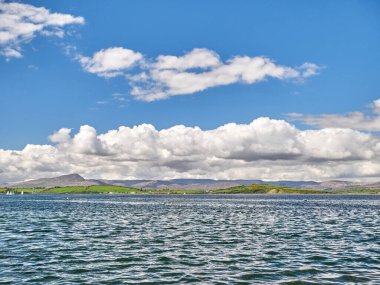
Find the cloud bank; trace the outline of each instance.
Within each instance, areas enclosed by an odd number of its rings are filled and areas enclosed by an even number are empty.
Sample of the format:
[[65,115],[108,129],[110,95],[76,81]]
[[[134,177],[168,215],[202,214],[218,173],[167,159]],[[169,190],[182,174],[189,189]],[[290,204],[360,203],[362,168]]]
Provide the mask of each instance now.
[[47,9],[43,7],[36,7],[28,4],[16,3],[6,3],[0,0],[0,55],[4,56],[6,59],[22,57],[21,46],[26,43],[32,40],[36,35],[53,36],[63,37],[64,33],[64,27],[68,25],[77,24],[84,24],[84,17],[76,17],[69,14],[52,13]]
[[286,121],[266,118],[258,118],[247,124],[230,123],[211,130],[203,130],[198,127],[189,127],[178,125],[166,129],[158,130],[153,125],[145,124],[132,127],[123,126],[99,135],[94,127],[84,125],[74,135],[71,129],[63,128],[50,136],[51,145],[28,145],[22,150],[0,150],[0,180],[11,181],[73,173],[79,173],[88,178],[129,179],[201,178],[234,179],[295,180],[305,180],[347,178],[363,179],[380,176],[380,141],[376,136],[345,128],[327,128],[319,130],[300,130]]
[[294,121],[300,121],[308,125],[323,128],[331,127],[348,128],[364,131],[376,132],[380,131],[380,98],[371,103],[370,107],[371,107],[369,114],[362,112],[357,111],[344,114],[330,114],[312,115],[308,115],[296,113],[289,114],[290,119]]
[[224,62],[216,52],[203,48],[196,48],[182,56],[160,55],[153,59],[144,57],[141,53],[122,47],[114,47],[98,51],[90,58],[79,54],[77,58],[85,71],[104,77],[124,76],[131,86],[131,93],[136,99],[149,102],[168,98],[172,96],[187,95],[202,91],[214,87],[239,83],[254,84],[269,78],[275,78],[281,80],[289,79],[300,80],[317,74],[320,67],[312,63],[305,63],[295,68],[279,65],[269,58],[261,56],[252,57],[246,56],[235,56]]

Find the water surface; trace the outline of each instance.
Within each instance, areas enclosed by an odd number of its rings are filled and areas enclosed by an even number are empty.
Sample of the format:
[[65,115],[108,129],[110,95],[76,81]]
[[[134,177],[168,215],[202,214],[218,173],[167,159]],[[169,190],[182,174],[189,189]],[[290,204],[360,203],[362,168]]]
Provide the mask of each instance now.
[[380,196],[370,195],[307,195],[101,195],[31,195],[7,196],[1,195],[0,200],[0,284],[18,284],[26,282],[40,284],[247,284],[380,284]]

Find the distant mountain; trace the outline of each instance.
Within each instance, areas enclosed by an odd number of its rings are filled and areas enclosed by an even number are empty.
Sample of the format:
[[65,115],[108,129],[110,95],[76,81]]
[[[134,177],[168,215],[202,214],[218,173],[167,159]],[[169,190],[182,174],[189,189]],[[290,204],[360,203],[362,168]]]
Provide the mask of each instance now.
[[224,180],[202,179],[182,179],[160,180],[117,180],[95,179],[86,179],[78,174],[70,174],[52,178],[44,178],[15,183],[3,184],[0,187],[23,188],[45,188],[71,186],[113,185],[131,187],[139,189],[155,189],[160,190],[164,189],[173,190],[202,190],[206,191],[229,188],[239,186],[244,186],[254,184],[268,184],[278,186],[314,190],[339,190],[362,189],[380,189],[380,182],[372,183],[363,183],[337,180],[320,182],[310,181],[273,181],[251,180]]
[[248,185],[260,182],[259,180],[223,180],[201,179],[173,179],[171,180],[99,180],[106,184],[113,185],[126,186],[141,189],[154,189],[183,190],[209,190],[224,189],[232,187],[244,185]]
[[25,181],[17,183],[7,184],[4,186],[12,188],[49,188],[53,187],[76,186],[84,186],[101,185],[105,183],[98,182],[94,180],[87,180],[78,174],[68,174],[70,175],[65,175],[57,177],[51,178],[44,178],[32,180]]
[[[329,190],[358,189],[380,189],[380,182],[370,183],[359,182],[341,181],[326,181],[324,182],[320,182],[318,185],[319,188],[314,188],[316,189]],[[305,189],[311,189],[313,188],[309,188],[305,187]]]
[[273,181],[251,180],[223,180],[201,179],[173,179],[171,180],[97,180],[107,184],[113,185],[126,186],[141,189],[153,189],[186,190],[209,190],[224,189],[237,186],[242,186],[254,184],[268,184],[276,186],[304,189],[317,190],[328,190],[363,189],[380,189],[380,182],[376,183],[361,183],[346,181],[327,181],[323,182],[307,181]]

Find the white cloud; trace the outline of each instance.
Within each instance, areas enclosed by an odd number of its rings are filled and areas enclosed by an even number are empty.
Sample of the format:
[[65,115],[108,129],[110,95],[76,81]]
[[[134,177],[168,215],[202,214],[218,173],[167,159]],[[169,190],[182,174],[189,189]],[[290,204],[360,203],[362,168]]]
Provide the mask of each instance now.
[[289,79],[303,80],[303,79],[317,74],[320,67],[312,63],[305,63],[295,68],[279,65],[272,60],[262,56],[253,57],[245,56],[235,56],[223,63],[218,54],[211,50],[196,48],[182,56],[160,55],[154,59],[144,58],[141,53],[119,47],[99,51],[91,57],[77,56],[84,70],[105,77],[125,76],[132,88],[131,93],[136,99],[149,102],[168,98],[172,96],[193,94],[214,87],[238,83],[253,84],[268,78],[274,78],[282,80]]
[[17,49],[8,47],[6,47],[2,50],[0,50],[0,54],[4,56],[4,57],[8,59],[13,58],[21,58],[22,56],[21,52]]
[[124,70],[131,67],[143,58],[142,54],[135,52],[131,50],[120,47],[114,47],[112,48],[104,49],[95,53],[92,57],[79,56],[79,60],[83,68],[88,72],[97,74],[98,76],[107,77],[114,77],[120,75],[122,75]]
[[76,17],[69,14],[52,13],[47,9],[43,7],[36,7],[28,4],[16,3],[7,3],[0,1],[0,54],[8,59],[13,58],[18,58],[22,57],[21,49],[21,45],[30,41],[38,34],[49,36],[54,36],[63,37],[64,33],[63,27],[67,25],[84,23],[84,17]]
[[371,106],[373,113],[374,113],[378,115],[380,115],[380,99],[378,99],[374,100],[371,104]]
[[[148,81],[135,81],[131,94],[144,101],[151,101],[168,98],[169,96],[192,94],[213,87],[240,83],[253,84],[266,78],[273,77],[279,79],[296,78],[301,75],[297,70],[287,67],[277,65],[267,58],[261,57],[245,57],[235,57],[224,64],[217,65],[212,68],[198,72],[174,68],[161,68],[157,65],[151,68],[148,77]],[[198,65],[198,68],[204,68]]]
[[184,70],[194,68],[206,68],[213,67],[217,66],[221,64],[219,57],[219,55],[212,51],[205,49],[196,48],[190,52],[181,57],[166,55],[162,55],[158,56],[156,60],[155,67],[159,69],[173,69]]
[[301,114],[297,113],[293,113],[289,114],[290,119],[294,121],[301,121],[308,125],[323,128],[331,127],[346,128],[350,128],[363,131],[373,131],[377,132],[380,131],[380,98],[371,103],[371,110],[369,114],[362,112],[357,111],[344,114],[332,114],[310,115]]
[[197,127],[188,127],[180,125],[158,131],[154,126],[147,124],[131,127],[123,126],[98,135],[92,126],[82,126],[76,134],[72,134],[72,129],[63,128],[49,137],[54,145],[27,145],[22,151],[10,150],[0,150],[0,180],[11,181],[77,172],[89,178],[103,178],[116,179],[135,178],[139,179],[188,178],[251,179],[278,180],[284,179],[293,180],[335,179],[352,178],[363,179],[380,176],[380,139],[374,136],[350,129],[334,128],[327,128],[319,130],[300,130],[285,121],[266,118],[259,118],[248,124],[240,124],[230,123],[211,130],[203,130]]
[[303,64],[299,67],[300,71],[301,69],[302,77],[305,78],[319,74],[318,73],[318,72],[322,67],[319,66],[313,63],[308,63],[308,62]]
[[71,131],[71,129],[67,128],[61,128],[61,129],[50,136],[49,135],[49,139],[51,142],[61,144],[61,145],[66,143],[70,141],[71,139],[70,135]]

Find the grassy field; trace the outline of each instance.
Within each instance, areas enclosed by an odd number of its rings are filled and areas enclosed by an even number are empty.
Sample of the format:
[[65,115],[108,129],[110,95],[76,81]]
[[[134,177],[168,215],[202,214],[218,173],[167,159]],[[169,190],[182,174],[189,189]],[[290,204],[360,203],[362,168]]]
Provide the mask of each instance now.
[[[277,186],[262,184],[252,184],[254,185],[240,186],[224,189],[206,191],[200,190],[170,190],[166,189],[156,190],[143,190],[134,188],[118,186],[75,186],[47,188],[17,188],[12,190],[15,194],[19,194],[22,192],[25,194],[380,194],[380,189],[350,190],[312,190],[300,189]],[[5,194],[8,189],[0,188],[0,194]]]

